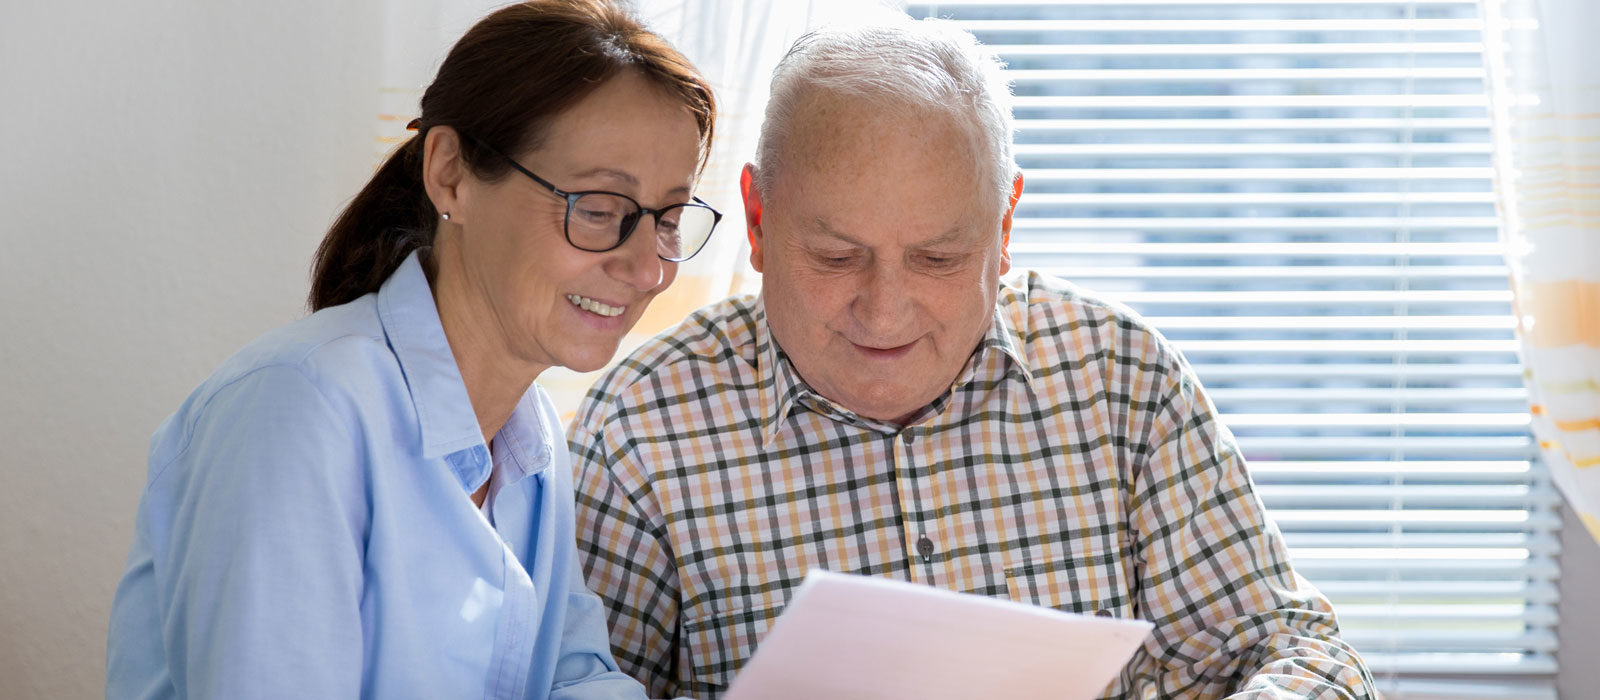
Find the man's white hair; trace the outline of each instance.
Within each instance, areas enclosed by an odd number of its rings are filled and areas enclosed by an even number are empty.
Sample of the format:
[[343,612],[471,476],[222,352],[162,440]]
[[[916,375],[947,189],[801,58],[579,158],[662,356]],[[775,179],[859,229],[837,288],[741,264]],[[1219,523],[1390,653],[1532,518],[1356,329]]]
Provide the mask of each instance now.
[[822,27],[801,37],[776,67],[756,153],[756,185],[766,192],[782,170],[795,114],[809,97],[829,93],[868,101],[892,109],[925,109],[945,112],[974,127],[987,150],[988,169],[985,186],[992,188],[1004,208],[1009,199],[1016,169],[1012,147],[1013,120],[1011,87],[1003,74],[1004,63],[972,35],[946,20],[929,19],[918,21],[902,16],[897,19],[875,18],[873,24]]

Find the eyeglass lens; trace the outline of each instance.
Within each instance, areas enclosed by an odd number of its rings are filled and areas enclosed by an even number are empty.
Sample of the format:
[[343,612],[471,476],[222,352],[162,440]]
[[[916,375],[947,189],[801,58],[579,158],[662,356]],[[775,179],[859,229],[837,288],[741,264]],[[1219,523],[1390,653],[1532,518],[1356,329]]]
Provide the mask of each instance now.
[[[586,250],[603,251],[616,247],[625,232],[633,229],[642,213],[635,203],[621,196],[605,193],[588,193],[577,198],[570,207],[567,225],[567,235],[572,244]],[[715,213],[710,209],[701,205],[690,204],[672,207],[657,216],[656,230],[659,255],[670,260],[682,260],[697,252],[709,236],[715,223]]]

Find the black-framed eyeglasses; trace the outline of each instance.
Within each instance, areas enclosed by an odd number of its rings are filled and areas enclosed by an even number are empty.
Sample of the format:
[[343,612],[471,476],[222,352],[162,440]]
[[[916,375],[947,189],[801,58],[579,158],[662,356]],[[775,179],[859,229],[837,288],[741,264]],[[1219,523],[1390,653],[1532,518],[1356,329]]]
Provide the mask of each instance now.
[[571,192],[563,190],[524,167],[514,159],[473,137],[479,146],[504,159],[515,169],[556,195],[565,198],[567,205],[564,223],[564,234],[569,243],[579,249],[591,252],[606,252],[622,246],[635,231],[640,220],[649,215],[654,217],[658,256],[666,261],[681,262],[690,259],[705,246],[722,215],[696,196],[691,201],[654,209],[644,207],[629,196],[614,192],[595,190]]

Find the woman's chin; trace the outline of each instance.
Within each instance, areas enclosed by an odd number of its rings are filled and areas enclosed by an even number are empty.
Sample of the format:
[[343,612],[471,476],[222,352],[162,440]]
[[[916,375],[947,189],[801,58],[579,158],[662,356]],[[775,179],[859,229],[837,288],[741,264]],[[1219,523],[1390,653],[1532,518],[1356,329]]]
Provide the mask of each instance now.
[[592,372],[602,369],[615,357],[619,343],[612,343],[607,347],[578,347],[570,348],[571,352],[560,358],[562,366],[572,371],[580,373]]

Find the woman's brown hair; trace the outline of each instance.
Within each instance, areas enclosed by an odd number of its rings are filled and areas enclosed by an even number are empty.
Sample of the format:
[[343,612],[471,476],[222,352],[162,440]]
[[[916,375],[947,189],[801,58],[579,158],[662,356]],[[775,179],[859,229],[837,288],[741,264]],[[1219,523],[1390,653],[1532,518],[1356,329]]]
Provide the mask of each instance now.
[[377,290],[413,250],[431,246],[439,215],[425,193],[422,180],[423,142],[429,129],[444,124],[472,137],[461,141],[462,160],[476,177],[492,182],[506,175],[510,166],[482,146],[513,155],[537,148],[546,126],[555,118],[623,69],[633,69],[683,103],[698,123],[701,165],[708,157],[714,118],[714,101],[709,86],[683,55],[610,0],[533,0],[501,8],[477,23],[452,48],[422,98],[416,134],[391,154],[335,221],[316,252],[308,302],[313,311],[345,303]]

